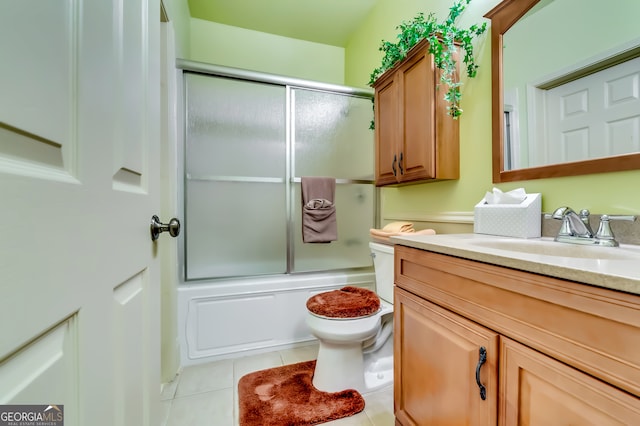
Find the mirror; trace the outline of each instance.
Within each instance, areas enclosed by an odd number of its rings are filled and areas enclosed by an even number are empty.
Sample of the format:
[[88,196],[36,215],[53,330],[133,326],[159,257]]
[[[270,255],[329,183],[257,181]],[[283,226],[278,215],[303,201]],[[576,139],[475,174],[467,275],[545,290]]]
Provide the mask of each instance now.
[[[504,0],[484,16],[491,20],[492,82],[492,140],[493,182],[504,182],[625,170],[640,169],[640,32],[635,18],[640,15],[640,3],[635,0],[619,0],[615,5],[595,0]],[[625,104],[614,113],[593,107],[608,103]],[[605,87],[597,91],[594,87]]]

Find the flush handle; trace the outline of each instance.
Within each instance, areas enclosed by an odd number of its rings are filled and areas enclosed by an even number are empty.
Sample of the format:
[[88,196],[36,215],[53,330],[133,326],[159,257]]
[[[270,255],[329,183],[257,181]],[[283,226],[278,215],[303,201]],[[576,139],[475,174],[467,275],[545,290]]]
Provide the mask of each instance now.
[[156,241],[159,237],[162,232],[169,232],[170,236],[175,237],[179,236],[180,230],[180,221],[176,218],[172,218],[167,225],[160,222],[159,217],[155,215],[151,217],[150,232],[152,241]]

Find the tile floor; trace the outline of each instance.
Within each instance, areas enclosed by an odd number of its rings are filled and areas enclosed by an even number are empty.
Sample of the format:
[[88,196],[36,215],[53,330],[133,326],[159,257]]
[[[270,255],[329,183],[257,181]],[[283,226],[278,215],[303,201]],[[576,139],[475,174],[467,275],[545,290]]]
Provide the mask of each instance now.
[[[299,348],[276,351],[263,354],[213,362],[184,368],[174,381],[164,387],[162,397],[162,410],[163,416],[161,426],[238,426],[237,382],[245,374],[259,370],[315,359],[317,354],[317,346],[305,346]],[[394,426],[393,407],[393,386],[391,385],[381,390],[363,395],[366,405],[364,411],[353,416],[326,423],[324,425],[339,426]]]

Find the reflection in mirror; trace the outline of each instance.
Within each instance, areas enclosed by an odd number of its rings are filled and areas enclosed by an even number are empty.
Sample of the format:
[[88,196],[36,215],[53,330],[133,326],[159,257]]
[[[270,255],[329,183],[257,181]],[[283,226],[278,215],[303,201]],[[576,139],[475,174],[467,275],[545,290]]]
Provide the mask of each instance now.
[[640,15],[640,3],[636,0],[621,0],[613,4],[605,4],[599,0],[505,0],[486,15],[492,20],[493,118],[493,181],[499,182],[640,168],[640,32],[634,18]]

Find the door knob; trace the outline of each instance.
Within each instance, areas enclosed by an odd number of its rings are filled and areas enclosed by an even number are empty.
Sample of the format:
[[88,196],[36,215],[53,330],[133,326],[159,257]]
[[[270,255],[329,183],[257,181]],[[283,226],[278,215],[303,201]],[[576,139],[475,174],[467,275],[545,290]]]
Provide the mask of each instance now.
[[168,232],[173,237],[177,237],[180,232],[180,221],[176,218],[172,218],[167,225],[160,222],[158,216],[154,215],[151,219],[150,230],[152,242],[153,241],[157,240],[161,232]]

